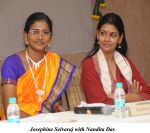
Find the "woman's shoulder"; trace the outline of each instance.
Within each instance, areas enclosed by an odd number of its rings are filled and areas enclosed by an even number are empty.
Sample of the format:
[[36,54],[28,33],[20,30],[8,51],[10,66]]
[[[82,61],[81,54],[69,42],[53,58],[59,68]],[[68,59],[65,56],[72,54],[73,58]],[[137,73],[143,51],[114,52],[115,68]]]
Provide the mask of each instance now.
[[92,67],[90,66],[94,65],[93,59],[94,58],[91,57],[87,58],[83,61],[82,66],[85,67]]
[[9,56],[4,60],[3,64],[16,64],[16,61],[17,63],[19,59],[20,61],[20,59],[19,55],[15,53],[16,54],[13,54]]
[[22,66],[20,57],[19,56],[16,52],[15,54],[13,54],[7,57],[4,61],[2,65],[1,70],[2,74],[4,74],[9,73],[13,71],[14,72],[19,72],[19,71],[18,67],[19,69],[21,65]]
[[127,56],[125,57],[128,62],[130,65],[134,65],[133,61],[128,57]]
[[57,58],[55,57],[60,58],[60,56],[54,52],[48,51],[46,55],[47,56],[53,58]]
[[51,51],[47,52],[46,57],[48,62],[55,65],[60,63],[60,56],[57,54],[53,52],[49,52]]

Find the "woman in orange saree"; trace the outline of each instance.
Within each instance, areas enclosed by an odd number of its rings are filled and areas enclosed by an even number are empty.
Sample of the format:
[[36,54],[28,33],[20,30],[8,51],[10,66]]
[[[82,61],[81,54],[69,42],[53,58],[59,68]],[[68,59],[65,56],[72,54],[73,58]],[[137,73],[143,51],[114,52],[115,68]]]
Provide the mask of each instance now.
[[41,12],[36,12],[29,16],[26,22],[24,30],[24,41],[26,45],[25,49],[6,58],[3,64],[2,69],[2,83],[4,111],[6,115],[6,109],[8,105],[8,97],[17,97],[17,101],[20,108],[21,113],[21,117],[25,117],[38,114],[39,113],[51,112],[64,111],[61,105],[60,101],[61,97],[66,90],[71,80],[72,76],[75,71],[75,67],[64,60],[58,55],[49,51],[49,53],[45,50],[48,46],[51,40],[52,32],[52,22],[48,16]]

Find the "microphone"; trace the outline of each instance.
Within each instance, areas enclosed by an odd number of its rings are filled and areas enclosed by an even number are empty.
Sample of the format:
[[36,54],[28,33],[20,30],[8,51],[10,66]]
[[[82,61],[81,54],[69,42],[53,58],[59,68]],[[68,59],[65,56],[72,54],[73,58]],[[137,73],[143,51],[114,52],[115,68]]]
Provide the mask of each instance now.
[[105,105],[104,107],[103,105],[102,112],[104,115],[111,115],[113,111],[113,108],[109,105]]
[[113,111],[113,109],[110,105],[107,105],[103,106],[99,106],[85,107],[75,107],[74,109],[74,113],[79,114],[98,114],[111,115]]

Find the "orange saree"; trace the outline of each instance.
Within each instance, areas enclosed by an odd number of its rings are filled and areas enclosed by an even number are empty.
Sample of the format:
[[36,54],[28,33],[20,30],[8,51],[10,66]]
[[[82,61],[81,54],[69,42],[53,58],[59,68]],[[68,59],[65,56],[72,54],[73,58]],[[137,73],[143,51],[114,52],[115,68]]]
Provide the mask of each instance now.
[[[15,57],[15,61],[19,58],[15,55],[12,56],[11,59],[7,59],[3,67],[3,78],[2,83],[8,83],[16,84],[17,99],[20,110],[28,114],[33,115],[40,113],[51,112],[56,112],[53,108],[55,104],[61,97],[66,90],[72,78],[73,74],[75,71],[75,67],[67,62],[59,56],[57,54],[50,52],[48,52],[45,57],[45,61],[43,60],[40,64],[38,68],[30,68],[33,70],[28,70],[18,76],[13,76],[11,79],[11,75],[8,73],[10,72],[15,73],[13,72],[14,68],[8,68],[9,61],[11,60],[12,61]],[[16,69],[16,73],[13,75],[16,75],[20,69],[19,67],[21,66],[19,63]],[[35,81],[36,83],[38,87],[35,86]],[[33,77],[34,74],[35,80]],[[20,78],[15,78],[18,77]]]

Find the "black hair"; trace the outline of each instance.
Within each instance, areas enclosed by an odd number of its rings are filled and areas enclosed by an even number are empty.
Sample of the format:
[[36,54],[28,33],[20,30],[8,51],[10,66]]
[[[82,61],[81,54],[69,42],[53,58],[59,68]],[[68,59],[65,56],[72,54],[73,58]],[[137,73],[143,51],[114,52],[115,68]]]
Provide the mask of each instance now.
[[[124,29],[124,25],[122,20],[119,15],[118,15],[114,13],[109,13],[105,15],[99,20],[97,27],[97,29],[98,33],[103,25],[109,23],[107,24],[111,24],[115,26],[116,27],[118,31],[120,36],[123,35],[123,38],[121,43],[117,45],[116,49],[114,50],[116,50],[123,55],[126,56],[128,47],[127,44],[125,33]],[[96,37],[93,49],[89,52],[85,59],[90,57],[97,53],[98,49],[99,51],[99,46],[97,37]],[[120,44],[121,48],[118,47]]]
[[51,34],[52,32],[52,21],[51,20],[45,13],[41,12],[36,12],[32,14],[27,18],[24,29],[24,32],[28,33],[30,29],[31,25],[37,21],[43,20],[48,24]]

